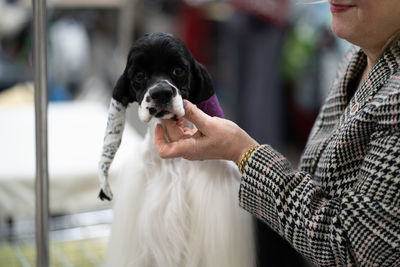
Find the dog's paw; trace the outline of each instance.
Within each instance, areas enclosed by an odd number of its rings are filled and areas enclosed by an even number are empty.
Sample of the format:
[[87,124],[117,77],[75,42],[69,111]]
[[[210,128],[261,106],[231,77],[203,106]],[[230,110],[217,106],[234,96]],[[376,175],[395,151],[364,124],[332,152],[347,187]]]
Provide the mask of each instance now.
[[111,191],[107,192],[107,193],[102,189],[101,189],[98,197],[103,201],[106,200],[111,201],[113,197],[113,195]]

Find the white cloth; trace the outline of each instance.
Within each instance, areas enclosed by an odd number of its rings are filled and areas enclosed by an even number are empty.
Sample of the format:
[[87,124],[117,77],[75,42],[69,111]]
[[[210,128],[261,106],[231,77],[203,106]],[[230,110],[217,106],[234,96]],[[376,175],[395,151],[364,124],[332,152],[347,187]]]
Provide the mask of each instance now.
[[[107,109],[98,103],[84,102],[68,102],[66,103],[50,103],[48,114],[48,135],[49,175],[50,191],[49,196],[50,204],[50,212],[54,214],[65,213],[72,213],[109,207],[111,203],[102,201],[97,197],[99,192],[98,173],[98,160],[101,153],[104,134],[107,121]],[[18,106],[0,106],[0,124],[2,129],[0,133],[0,147],[2,151],[0,155],[0,218],[7,216],[19,217],[33,215],[35,206],[35,134],[34,111],[33,105],[22,105]],[[126,160],[129,152],[134,150],[137,143],[141,143],[143,138],[136,133],[132,128],[126,126],[121,148],[116,155],[113,165],[110,170],[110,178],[113,183],[122,163]]]

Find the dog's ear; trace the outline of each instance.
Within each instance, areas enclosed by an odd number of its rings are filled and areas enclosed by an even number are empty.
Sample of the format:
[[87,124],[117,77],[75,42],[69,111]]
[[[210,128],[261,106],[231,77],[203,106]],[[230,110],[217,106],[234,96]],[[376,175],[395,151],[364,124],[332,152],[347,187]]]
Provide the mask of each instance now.
[[136,101],[135,97],[132,93],[130,89],[130,82],[128,78],[127,77],[127,71],[125,70],[124,72],[119,78],[113,90],[112,97],[126,107],[129,103]]
[[198,104],[203,101],[208,99],[215,93],[212,82],[211,76],[204,66],[197,62],[198,61],[193,60],[192,69],[192,79],[190,87],[190,91],[188,99],[191,103]]

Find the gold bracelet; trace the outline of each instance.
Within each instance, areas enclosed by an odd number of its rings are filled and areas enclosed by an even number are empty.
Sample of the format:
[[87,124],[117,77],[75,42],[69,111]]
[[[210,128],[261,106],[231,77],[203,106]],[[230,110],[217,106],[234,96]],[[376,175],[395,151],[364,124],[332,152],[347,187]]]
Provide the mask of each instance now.
[[256,145],[252,147],[249,150],[242,154],[242,155],[238,164],[238,168],[240,173],[243,174],[243,171],[244,167],[251,155],[260,145]]

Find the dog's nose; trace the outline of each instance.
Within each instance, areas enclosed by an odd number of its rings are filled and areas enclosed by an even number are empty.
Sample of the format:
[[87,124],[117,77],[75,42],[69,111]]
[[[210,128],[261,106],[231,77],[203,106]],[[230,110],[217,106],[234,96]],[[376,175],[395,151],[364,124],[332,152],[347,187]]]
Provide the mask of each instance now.
[[149,93],[152,99],[157,101],[161,103],[168,103],[173,95],[173,91],[171,87],[169,86],[158,86],[154,88],[149,92]]

